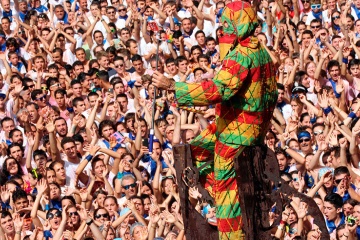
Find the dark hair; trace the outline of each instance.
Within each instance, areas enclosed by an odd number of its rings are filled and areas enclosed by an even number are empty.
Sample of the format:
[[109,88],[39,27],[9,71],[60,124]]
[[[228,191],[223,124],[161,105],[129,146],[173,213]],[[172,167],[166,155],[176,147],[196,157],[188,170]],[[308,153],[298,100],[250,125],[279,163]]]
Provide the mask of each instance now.
[[99,128],[98,132],[99,130],[99,134],[102,138],[102,131],[104,127],[109,126],[110,126],[114,129],[115,129],[113,121],[109,120],[104,120],[99,124]]
[[36,96],[39,95],[43,95],[43,91],[40,89],[34,89],[31,93],[31,98],[34,102],[36,100]]
[[16,161],[16,159],[12,157],[8,157],[4,162],[2,168],[2,172],[6,177],[10,177],[11,176],[9,171],[7,169],[7,162],[9,159],[13,159],[17,165],[18,169],[18,170],[17,174],[22,175],[23,175],[23,171],[18,161]]
[[137,54],[133,55],[133,57],[131,59],[132,62],[137,61],[143,61],[141,56]]
[[8,146],[7,151],[7,155],[10,156],[11,150],[10,152],[11,148],[15,147],[19,147],[24,154],[24,149],[22,145],[18,143],[14,142],[16,143],[12,143]]
[[[70,200],[74,206],[76,206],[76,202],[73,196],[64,196],[63,198],[62,196],[61,202],[64,200]],[[56,185],[58,185],[57,182]]]
[[84,99],[80,97],[75,97],[72,101],[72,105],[76,107],[79,101],[80,102],[84,102]]
[[336,60],[330,60],[327,66],[327,70],[330,71],[330,69],[336,66],[337,67],[340,69],[340,65],[338,61]]
[[7,121],[12,121],[14,124],[14,120],[12,118],[8,117],[4,117],[1,121],[0,124],[1,122],[1,127],[3,127],[3,123]]
[[64,137],[61,141],[61,145],[63,148],[65,144],[68,143],[74,143],[74,145],[76,145],[74,139],[70,137]]
[[350,173],[347,167],[343,166],[341,166],[336,168],[335,167],[334,173],[334,177],[342,174],[350,175]]
[[278,155],[283,154],[286,158],[286,152],[282,149],[278,147],[276,147],[274,153],[275,151],[275,155]]
[[84,138],[79,134],[74,134],[76,135],[72,135],[74,136],[72,137],[75,142],[85,143],[84,142]]
[[343,200],[341,196],[339,194],[335,193],[328,193],[330,194],[326,195],[324,201],[328,202],[333,205],[336,209],[341,208],[342,208],[343,204]]
[[22,133],[19,129],[15,128],[13,129],[9,132],[9,137],[11,140],[15,132],[21,132],[22,135]]
[[19,199],[25,199],[23,198],[27,199],[27,193],[22,189],[17,189],[13,192],[12,197],[14,203]]

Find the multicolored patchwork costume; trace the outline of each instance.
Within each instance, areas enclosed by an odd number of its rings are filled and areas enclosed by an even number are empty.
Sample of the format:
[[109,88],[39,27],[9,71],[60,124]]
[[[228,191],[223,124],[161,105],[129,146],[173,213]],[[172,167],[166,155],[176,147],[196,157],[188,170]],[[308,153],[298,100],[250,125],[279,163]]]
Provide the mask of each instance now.
[[248,2],[237,1],[229,4],[225,7],[221,17],[224,35],[220,40],[220,57],[223,61],[222,69],[216,75],[212,81],[191,84],[178,82],[175,86],[176,96],[179,106],[195,105],[200,106],[216,104],[216,126],[205,130],[191,143],[192,151],[198,167],[210,154],[214,154],[214,162],[213,169],[204,169],[203,173],[207,174],[206,178],[208,189],[215,200],[220,239],[242,239],[244,236],[241,230],[242,222],[239,196],[234,167],[234,158],[240,154],[246,146],[262,144],[277,98],[275,68],[268,53],[259,43],[256,37],[251,36],[258,25],[255,13]]

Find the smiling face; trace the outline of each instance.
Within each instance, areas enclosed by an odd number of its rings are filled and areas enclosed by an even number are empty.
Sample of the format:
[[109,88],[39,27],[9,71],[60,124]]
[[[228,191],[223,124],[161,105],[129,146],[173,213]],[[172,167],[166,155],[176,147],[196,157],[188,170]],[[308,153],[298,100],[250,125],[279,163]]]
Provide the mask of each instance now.
[[21,198],[17,199],[14,203],[14,204],[17,211],[18,211],[22,209],[27,208],[29,204],[29,202],[27,198]]
[[12,219],[11,216],[7,216],[3,218],[1,218],[1,226],[5,234],[9,235],[13,233],[14,231],[14,224]]
[[15,159],[11,158],[9,158],[8,160],[7,158],[6,165],[7,171],[11,174],[9,175],[14,175],[18,173],[19,169],[18,170],[18,165]]

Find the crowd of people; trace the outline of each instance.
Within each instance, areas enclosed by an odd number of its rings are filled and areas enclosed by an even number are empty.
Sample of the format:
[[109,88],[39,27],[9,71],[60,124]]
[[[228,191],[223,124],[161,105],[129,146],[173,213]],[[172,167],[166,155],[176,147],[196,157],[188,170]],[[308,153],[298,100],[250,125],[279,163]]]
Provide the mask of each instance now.
[[[20,240],[25,239],[105,239],[142,240],[165,239],[186,239],[177,181],[173,148],[177,144],[188,144],[214,121],[215,106],[177,108],[174,91],[153,91],[152,78],[169,77],[177,82],[198,83],[211,80],[222,67],[219,55],[219,40],[228,24],[221,21],[223,9],[231,1],[211,0],[161,0],[78,0],[1,0],[0,17],[1,22],[0,37],[0,197],[1,201],[0,224],[0,239]],[[277,71],[278,101],[264,143],[275,152],[283,182],[315,200],[322,214],[331,239],[360,239],[360,163],[359,146],[360,120],[360,0],[263,0],[252,3],[257,12],[258,26],[253,34],[272,59]],[[281,217],[280,224],[273,227],[272,234],[275,239],[321,239],[323,234],[308,211],[306,200],[296,196],[289,196],[283,207],[274,205],[269,214],[270,223]],[[189,188],[189,201],[209,224],[216,227],[216,207],[204,201],[198,188]],[[149,138],[153,121],[155,139],[152,144]]]

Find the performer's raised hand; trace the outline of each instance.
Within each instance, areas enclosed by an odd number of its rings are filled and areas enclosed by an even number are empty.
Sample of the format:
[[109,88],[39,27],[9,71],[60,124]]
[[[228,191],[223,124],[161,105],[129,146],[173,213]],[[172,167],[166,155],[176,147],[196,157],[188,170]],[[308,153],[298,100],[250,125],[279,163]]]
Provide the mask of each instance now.
[[152,76],[152,84],[158,88],[165,90],[174,90],[175,81],[167,78],[161,73],[157,71],[155,71]]

